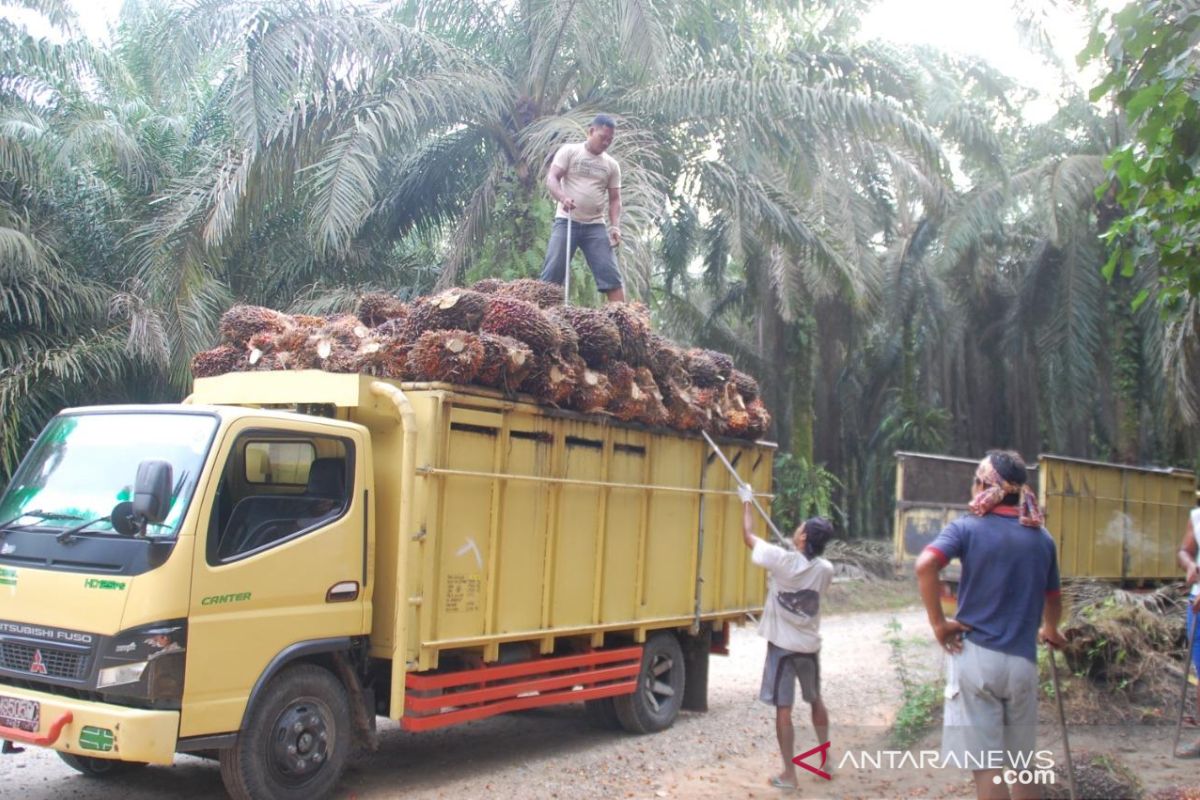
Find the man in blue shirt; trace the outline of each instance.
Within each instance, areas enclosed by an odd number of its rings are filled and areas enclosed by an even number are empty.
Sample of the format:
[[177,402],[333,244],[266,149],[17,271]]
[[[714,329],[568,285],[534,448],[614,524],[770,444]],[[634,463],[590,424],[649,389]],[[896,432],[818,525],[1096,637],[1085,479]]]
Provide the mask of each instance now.
[[[1042,526],[1042,515],[1032,490],[1028,487],[1025,463],[1014,451],[990,451],[977,468],[968,515],[951,522],[922,553],[915,564],[919,589],[935,637],[948,654],[945,698],[942,764],[972,769],[979,800],[1011,797],[1001,778],[1004,769],[1027,769],[1036,746],[1038,692],[1036,645],[1039,639],[1056,648],[1065,643],[1057,629],[1062,610],[1055,542]],[[956,618],[946,618],[940,604],[939,571],[955,557],[962,565]],[[1039,786],[1012,786],[1012,798],[1040,798]]]

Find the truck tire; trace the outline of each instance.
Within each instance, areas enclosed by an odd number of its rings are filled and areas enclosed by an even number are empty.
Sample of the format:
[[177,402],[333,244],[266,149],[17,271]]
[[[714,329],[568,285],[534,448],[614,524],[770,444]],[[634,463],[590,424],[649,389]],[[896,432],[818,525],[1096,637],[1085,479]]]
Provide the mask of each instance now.
[[96,778],[106,778],[110,776],[123,775],[148,765],[144,762],[136,762],[97,758],[56,751],[61,760],[73,769],[86,776]]
[[305,800],[330,796],[341,776],[353,745],[348,698],[341,682],[327,670],[311,664],[299,664],[285,669],[273,679],[251,708],[246,725],[233,746],[221,751],[219,760],[222,779],[228,793],[236,800]]
[[641,665],[637,680],[637,689],[631,694],[614,697],[614,705],[619,722],[624,729],[633,733],[649,733],[664,730],[673,724],[681,708],[685,681],[684,657],[678,640],[671,632],[661,631],[649,637],[643,649]]
[[585,701],[585,713],[588,719],[594,726],[603,730],[618,730],[623,727],[618,719],[613,697],[606,697],[598,699]]

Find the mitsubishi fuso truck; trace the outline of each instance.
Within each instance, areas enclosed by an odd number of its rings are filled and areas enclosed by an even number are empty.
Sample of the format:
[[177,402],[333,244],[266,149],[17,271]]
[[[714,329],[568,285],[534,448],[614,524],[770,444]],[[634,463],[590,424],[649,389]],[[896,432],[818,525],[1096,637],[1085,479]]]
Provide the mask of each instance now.
[[[54,416],[21,463],[0,500],[0,739],[7,754],[32,746],[53,748],[72,768],[108,779],[188,753],[216,758],[229,795],[240,799],[321,798],[334,792],[348,758],[375,750],[377,715],[417,732],[550,704],[583,702],[594,722],[643,734],[669,727],[681,708],[705,709],[708,655],[726,651],[730,626],[761,607],[765,581],[743,545],[735,478],[699,436],[561,411],[475,387],[396,382],[364,375],[298,371],[237,373],[196,380],[193,393],[181,404],[74,408]],[[721,438],[716,442],[739,476],[767,501],[774,445]]]

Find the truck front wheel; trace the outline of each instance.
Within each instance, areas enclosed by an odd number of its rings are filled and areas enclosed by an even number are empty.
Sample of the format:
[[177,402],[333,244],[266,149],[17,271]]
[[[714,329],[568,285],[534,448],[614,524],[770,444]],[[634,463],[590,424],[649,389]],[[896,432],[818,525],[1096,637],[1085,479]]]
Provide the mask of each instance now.
[[131,762],[112,759],[104,759],[56,751],[61,760],[73,769],[88,777],[101,778],[124,774],[146,766],[146,762]]
[[613,697],[616,714],[622,727],[632,733],[649,733],[664,730],[672,725],[679,713],[683,698],[685,671],[683,654],[678,639],[671,632],[661,631],[648,638],[643,648],[641,666],[637,680],[637,689],[632,694]]
[[225,787],[234,800],[305,800],[329,796],[342,775],[351,747],[351,723],[347,695],[340,681],[327,670],[310,664],[300,664],[286,669],[273,679],[251,709],[245,729],[239,734],[236,744],[220,753],[220,770]]

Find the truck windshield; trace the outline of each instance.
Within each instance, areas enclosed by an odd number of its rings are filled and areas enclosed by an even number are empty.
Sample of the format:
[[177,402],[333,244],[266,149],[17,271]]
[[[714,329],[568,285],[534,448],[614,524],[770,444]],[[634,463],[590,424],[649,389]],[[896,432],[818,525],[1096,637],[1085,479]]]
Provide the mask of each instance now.
[[0,522],[22,530],[55,532],[82,525],[87,532],[115,534],[110,518],[116,504],[133,499],[133,486],[139,463],[148,460],[164,460],[172,465],[173,482],[170,508],[162,523],[146,525],[145,536],[158,538],[175,536],[192,496],[218,422],[214,416],[203,414],[119,412],[61,415],[50,422],[11,481],[0,503]]

